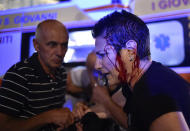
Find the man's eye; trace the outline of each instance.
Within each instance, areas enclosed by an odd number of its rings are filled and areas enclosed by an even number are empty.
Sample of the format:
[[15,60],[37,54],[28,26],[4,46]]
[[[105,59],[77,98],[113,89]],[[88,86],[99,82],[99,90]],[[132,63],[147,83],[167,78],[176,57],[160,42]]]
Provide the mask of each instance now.
[[106,55],[102,53],[103,54],[97,54],[98,58],[102,58]]
[[55,42],[48,42],[47,45],[53,47],[57,45],[57,43]]
[[67,49],[68,47],[68,42],[65,42],[61,44],[62,47]]

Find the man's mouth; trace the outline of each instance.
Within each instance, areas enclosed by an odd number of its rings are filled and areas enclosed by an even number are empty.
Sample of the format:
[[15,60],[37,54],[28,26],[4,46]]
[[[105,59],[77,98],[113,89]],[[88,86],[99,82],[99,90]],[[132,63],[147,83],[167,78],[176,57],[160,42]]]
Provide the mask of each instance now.
[[56,58],[55,63],[58,64],[62,63],[62,60],[61,59],[57,59]]
[[99,73],[98,81],[99,85],[106,86],[108,87],[108,82],[107,75],[110,73],[105,73],[103,74],[102,72],[100,75]]

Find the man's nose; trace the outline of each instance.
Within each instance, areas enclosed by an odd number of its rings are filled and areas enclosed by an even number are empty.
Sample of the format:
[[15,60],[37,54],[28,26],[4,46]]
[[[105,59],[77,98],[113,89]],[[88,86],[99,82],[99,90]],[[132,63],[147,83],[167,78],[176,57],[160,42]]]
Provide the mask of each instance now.
[[60,44],[58,47],[57,45],[56,51],[57,55],[61,57],[64,57],[67,50],[68,49],[63,48]]
[[102,59],[98,58],[96,58],[95,67],[96,70],[100,70],[102,67]]

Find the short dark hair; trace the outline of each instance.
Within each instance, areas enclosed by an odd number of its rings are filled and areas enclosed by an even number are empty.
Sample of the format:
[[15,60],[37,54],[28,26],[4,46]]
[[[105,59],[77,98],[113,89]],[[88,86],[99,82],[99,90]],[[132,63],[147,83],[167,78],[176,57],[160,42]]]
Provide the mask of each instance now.
[[130,40],[135,40],[137,43],[137,55],[138,55],[140,59],[147,58],[145,57],[150,58],[150,41],[149,30],[145,23],[138,17],[135,15],[131,13],[124,10],[123,10],[120,12],[116,11],[104,17],[97,22],[94,27],[92,31],[92,34],[94,38],[99,37],[97,36],[103,35],[104,31],[106,34],[106,38],[108,43],[112,45],[118,53],[124,47],[125,47],[127,41]]

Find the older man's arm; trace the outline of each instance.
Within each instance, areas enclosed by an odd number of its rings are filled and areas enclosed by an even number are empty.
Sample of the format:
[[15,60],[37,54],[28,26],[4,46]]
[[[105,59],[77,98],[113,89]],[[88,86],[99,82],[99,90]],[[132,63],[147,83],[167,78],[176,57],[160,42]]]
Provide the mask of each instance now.
[[51,110],[35,116],[31,118],[27,119],[16,118],[8,115],[6,114],[0,113],[0,130],[3,131],[33,131],[39,129],[45,125],[48,124],[53,123],[57,125],[62,128],[62,129],[67,127],[74,122],[74,118],[72,113],[71,113],[69,109],[65,108],[61,108],[57,109]]

